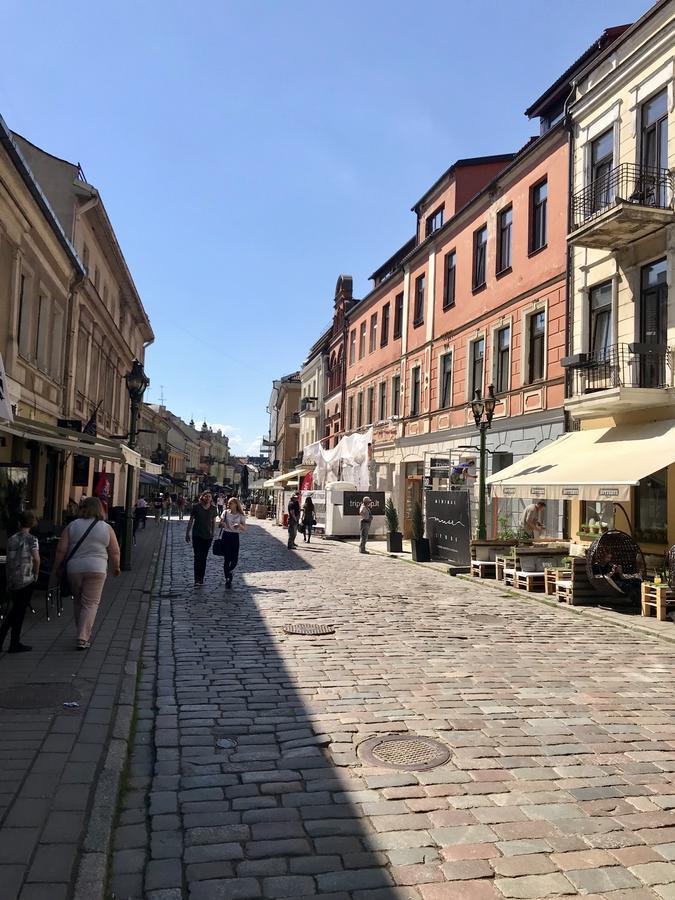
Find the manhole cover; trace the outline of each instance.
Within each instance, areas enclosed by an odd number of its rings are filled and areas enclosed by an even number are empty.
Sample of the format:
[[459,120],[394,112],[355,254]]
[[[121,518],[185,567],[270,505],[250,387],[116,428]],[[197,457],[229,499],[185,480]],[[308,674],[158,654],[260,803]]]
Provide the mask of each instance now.
[[376,766],[403,770],[422,771],[442,765],[448,761],[451,754],[447,747],[435,739],[420,736],[408,735],[392,735],[383,737],[378,736],[368,740],[359,746],[358,751],[360,756],[367,762]]
[[220,738],[215,741],[217,747],[221,749],[228,750],[232,750],[237,748],[237,740],[230,738]]
[[296,624],[288,624],[283,626],[283,631],[288,634],[301,635],[329,635],[335,633],[335,628],[331,625],[327,625],[307,623],[300,623]]
[[40,683],[33,683],[8,689],[0,692],[0,708],[11,709],[34,709],[47,708],[61,705],[65,702],[81,700],[81,693],[68,684]]

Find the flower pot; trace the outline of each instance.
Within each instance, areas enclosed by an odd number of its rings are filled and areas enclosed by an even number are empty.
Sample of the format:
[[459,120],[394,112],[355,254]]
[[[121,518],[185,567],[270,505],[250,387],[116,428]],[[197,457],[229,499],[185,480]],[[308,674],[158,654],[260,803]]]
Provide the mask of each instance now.
[[387,551],[390,553],[403,553],[402,544],[403,536],[401,532],[387,532]]
[[421,539],[411,541],[412,549],[412,557],[415,562],[431,562],[430,543],[428,539],[423,538]]

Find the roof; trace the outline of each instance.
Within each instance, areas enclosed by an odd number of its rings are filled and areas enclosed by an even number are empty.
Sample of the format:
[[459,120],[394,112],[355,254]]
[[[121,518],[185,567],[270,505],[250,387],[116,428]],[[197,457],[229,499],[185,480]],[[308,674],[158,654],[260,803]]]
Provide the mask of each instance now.
[[420,207],[424,201],[444,180],[449,178],[457,169],[467,167],[482,165],[496,162],[509,161],[513,158],[514,153],[508,153],[504,154],[498,154],[469,158],[460,159],[456,161],[439,177],[414,205],[411,210],[417,213]]
[[602,33],[581,56],[577,58],[541,96],[525,111],[525,115],[532,118],[542,114],[543,110],[567,93],[569,84],[575,74],[579,72],[601,52],[615,42],[624,32],[630,28],[630,23],[605,29]]
[[416,235],[414,235],[393,254],[369,276],[369,280],[375,280],[380,277],[382,272],[386,273],[398,267],[399,261],[409,254],[416,244]]

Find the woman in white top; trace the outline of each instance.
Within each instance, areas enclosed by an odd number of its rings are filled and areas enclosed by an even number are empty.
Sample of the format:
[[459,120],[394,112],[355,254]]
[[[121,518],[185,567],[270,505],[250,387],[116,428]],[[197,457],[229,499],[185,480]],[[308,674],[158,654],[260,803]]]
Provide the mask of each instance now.
[[240,501],[233,496],[228,501],[221,517],[221,534],[224,544],[224,571],[227,590],[232,588],[232,574],[238,562],[239,548],[239,534],[246,530],[246,519]]
[[74,618],[78,634],[77,649],[84,650],[89,649],[91,634],[110,562],[114,578],[120,575],[120,548],[114,531],[106,521],[102,504],[98,498],[88,497],[80,505],[79,517],[69,524],[62,534],[57,547],[53,571],[55,578],[60,578],[65,559],[68,577],[73,591]]

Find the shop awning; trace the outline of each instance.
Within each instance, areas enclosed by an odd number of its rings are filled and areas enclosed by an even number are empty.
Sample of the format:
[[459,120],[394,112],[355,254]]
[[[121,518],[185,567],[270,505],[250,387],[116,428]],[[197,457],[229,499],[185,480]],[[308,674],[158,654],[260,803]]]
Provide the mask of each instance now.
[[282,486],[290,480],[297,479],[313,469],[313,466],[302,466],[292,471],[278,476],[277,476],[264,482],[264,487],[266,488]]
[[0,423],[0,433],[6,433],[26,440],[30,440],[91,458],[128,464],[136,468],[141,468],[141,455],[124,444],[102,437],[95,437],[47,423],[16,416],[12,423]]
[[568,433],[547,446],[488,478],[487,482],[494,496],[506,498],[625,501],[630,499],[630,489],[642,479],[675,462],[675,426],[669,421],[625,425]]
[[141,463],[142,468],[150,475],[155,475],[153,476],[161,475],[164,467],[160,464],[154,463],[146,458],[142,458]]

